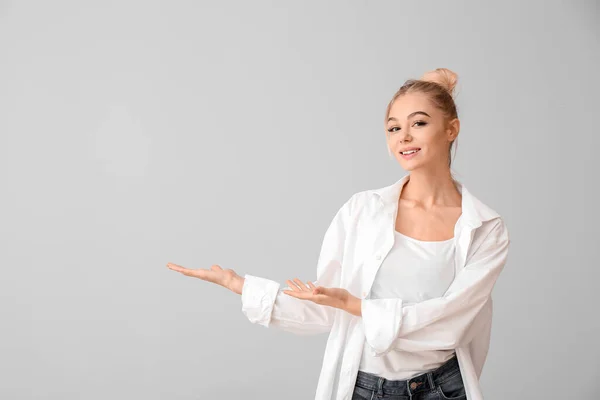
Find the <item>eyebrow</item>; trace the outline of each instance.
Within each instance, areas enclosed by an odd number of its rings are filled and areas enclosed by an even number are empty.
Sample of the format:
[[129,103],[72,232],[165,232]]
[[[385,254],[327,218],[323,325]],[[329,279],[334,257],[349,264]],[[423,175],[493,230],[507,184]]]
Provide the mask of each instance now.
[[[418,114],[422,114],[426,116],[431,118],[430,115],[429,115],[423,111],[415,111],[407,116],[407,119],[409,119]],[[389,120],[387,121],[394,120],[398,121],[398,119],[394,117],[391,117],[387,119]]]

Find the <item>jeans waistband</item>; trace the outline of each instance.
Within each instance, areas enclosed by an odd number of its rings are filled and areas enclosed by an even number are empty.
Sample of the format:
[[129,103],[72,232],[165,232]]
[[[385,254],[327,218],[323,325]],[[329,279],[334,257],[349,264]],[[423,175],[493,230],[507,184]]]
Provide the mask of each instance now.
[[438,385],[448,379],[460,373],[460,367],[455,353],[449,360],[439,367],[431,371],[416,376],[406,380],[389,380],[380,376],[362,371],[358,371],[356,386],[369,390],[376,390],[380,396],[384,394],[409,396],[424,391],[433,389]]

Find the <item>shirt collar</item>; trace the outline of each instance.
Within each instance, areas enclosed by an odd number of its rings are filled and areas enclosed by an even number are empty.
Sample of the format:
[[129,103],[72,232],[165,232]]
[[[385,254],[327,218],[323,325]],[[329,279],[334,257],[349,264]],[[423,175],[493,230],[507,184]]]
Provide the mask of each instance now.
[[[500,217],[498,213],[483,203],[469,192],[465,186],[460,181],[455,180],[457,188],[462,196],[462,221],[474,228],[481,226],[483,222]],[[395,207],[398,200],[402,188],[409,178],[408,173],[393,184],[378,189],[370,190],[373,194],[377,195],[385,207]]]

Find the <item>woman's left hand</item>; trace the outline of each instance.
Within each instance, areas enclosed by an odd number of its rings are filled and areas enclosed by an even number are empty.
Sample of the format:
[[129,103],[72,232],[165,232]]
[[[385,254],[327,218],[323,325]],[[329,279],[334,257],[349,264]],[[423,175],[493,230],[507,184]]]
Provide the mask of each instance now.
[[350,294],[346,289],[340,288],[328,288],[320,286],[316,287],[311,281],[307,285],[297,278],[293,280],[286,280],[286,282],[292,290],[284,290],[283,293],[301,299],[311,301],[318,304],[338,308],[356,315],[360,315],[360,299]]

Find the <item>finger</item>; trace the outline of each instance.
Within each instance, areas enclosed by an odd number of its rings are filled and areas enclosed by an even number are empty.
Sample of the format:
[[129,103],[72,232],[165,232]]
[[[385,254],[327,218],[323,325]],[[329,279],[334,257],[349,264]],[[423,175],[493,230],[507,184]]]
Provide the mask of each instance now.
[[175,271],[179,272],[187,276],[195,277],[204,280],[212,282],[216,281],[215,280],[215,272],[202,269],[190,269],[179,266],[175,264],[170,263],[166,265],[171,269]]
[[310,288],[310,289],[314,290],[316,287],[313,283],[309,281],[308,284]]
[[301,291],[301,290],[295,283],[290,280],[286,280],[286,282],[291,289],[292,290],[297,291]]
[[308,287],[300,280],[300,279],[296,278],[294,280],[300,288],[301,290],[305,291],[309,291]]
[[167,263],[167,267],[172,270],[180,272],[187,270],[187,268],[185,268],[176,264],[171,263]]

